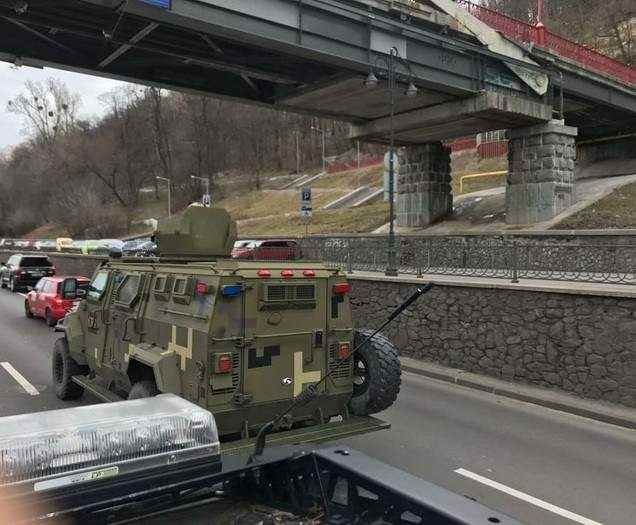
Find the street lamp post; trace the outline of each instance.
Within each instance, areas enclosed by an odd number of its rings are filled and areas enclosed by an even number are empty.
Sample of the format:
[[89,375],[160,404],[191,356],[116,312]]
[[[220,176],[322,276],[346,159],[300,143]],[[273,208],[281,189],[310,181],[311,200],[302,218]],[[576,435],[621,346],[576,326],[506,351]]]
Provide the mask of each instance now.
[[159,176],[156,176],[156,180],[167,182],[168,190],[168,216],[170,219],[171,215],[171,180],[168,178],[163,177]]
[[325,151],[326,153],[325,146],[325,137],[326,131],[314,126],[311,126],[311,130],[318,132],[322,134],[322,171],[326,173],[326,162]]
[[377,70],[380,75],[387,77],[387,89],[390,96],[390,138],[389,161],[389,191],[390,213],[389,231],[387,251],[387,266],[385,272],[386,276],[397,276],[396,246],[395,231],[395,175],[394,170],[395,144],[394,135],[395,93],[398,86],[398,67],[402,66],[406,72],[408,85],[404,95],[411,97],[416,96],[418,91],[412,80],[412,73],[409,63],[399,55],[397,47],[391,47],[387,57],[382,56],[377,58],[371,65],[369,74],[365,82],[365,86],[371,88],[378,87],[379,81],[373,70]]

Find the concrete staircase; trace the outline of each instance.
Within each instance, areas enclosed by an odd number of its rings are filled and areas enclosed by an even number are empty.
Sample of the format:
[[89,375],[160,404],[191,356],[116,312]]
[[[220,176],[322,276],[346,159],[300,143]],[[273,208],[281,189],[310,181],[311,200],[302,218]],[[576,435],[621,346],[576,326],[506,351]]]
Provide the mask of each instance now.
[[322,208],[324,210],[329,210],[347,208],[359,206],[368,203],[382,195],[382,189],[366,186],[362,186],[329,203]]
[[322,172],[315,175],[307,174],[309,175],[303,175],[287,183],[279,188],[281,190],[296,188],[299,188],[320,178],[327,174],[326,172]]

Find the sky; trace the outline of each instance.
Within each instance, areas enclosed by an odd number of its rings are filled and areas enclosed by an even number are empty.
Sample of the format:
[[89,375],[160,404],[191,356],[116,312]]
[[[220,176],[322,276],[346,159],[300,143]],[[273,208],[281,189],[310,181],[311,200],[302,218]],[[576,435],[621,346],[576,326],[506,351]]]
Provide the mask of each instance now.
[[122,82],[49,68],[40,69],[24,66],[19,68],[4,62],[0,62],[0,152],[25,140],[24,125],[20,117],[6,111],[8,101],[24,91],[24,84],[27,80],[38,81],[44,81],[51,77],[60,79],[65,82],[71,91],[79,93],[81,97],[82,103],[80,107],[79,116],[83,118],[104,115],[104,109],[98,98],[102,94],[125,84]]

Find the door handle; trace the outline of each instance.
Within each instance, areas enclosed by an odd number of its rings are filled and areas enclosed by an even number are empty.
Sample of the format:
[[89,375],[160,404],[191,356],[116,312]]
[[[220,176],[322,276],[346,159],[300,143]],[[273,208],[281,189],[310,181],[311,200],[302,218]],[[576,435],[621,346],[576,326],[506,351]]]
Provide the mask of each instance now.
[[128,326],[130,321],[136,321],[136,317],[127,317],[124,322],[124,332],[122,336],[122,341],[129,342],[130,342],[130,338],[128,336]]

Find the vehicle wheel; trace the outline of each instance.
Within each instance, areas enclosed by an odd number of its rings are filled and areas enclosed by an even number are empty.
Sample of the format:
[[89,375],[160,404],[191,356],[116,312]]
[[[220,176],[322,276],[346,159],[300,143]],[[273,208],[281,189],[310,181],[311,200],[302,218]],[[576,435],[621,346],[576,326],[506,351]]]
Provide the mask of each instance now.
[[[389,408],[395,401],[400,390],[401,376],[401,368],[397,349],[387,338],[380,334],[377,334],[355,353],[353,357],[353,395],[349,402],[349,410],[355,415],[361,416],[374,414]],[[354,332],[354,348],[373,332],[365,329]]]
[[0,278],[0,287],[2,288],[6,288],[7,286],[6,281],[5,283],[4,279]]
[[144,380],[133,384],[128,396],[128,400],[154,397],[160,393],[156,386],[155,381],[151,380]]
[[56,323],[55,319],[53,318],[51,310],[47,308],[45,313],[45,317],[46,323],[49,327],[55,327]]
[[24,306],[25,308],[25,314],[27,318],[32,319],[34,316],[30,308],[28,300],[25,300]]
[[72,376],[77,375],[84,375],[85,369],[79,365],[71,356],[68,348],[68,344],[65,338],[59,338],[55,343],[52,358],[52,374],[55,393],[58,398],[64,400],[70,400],[77,399],[82,396],[84,389],[72,381]]

